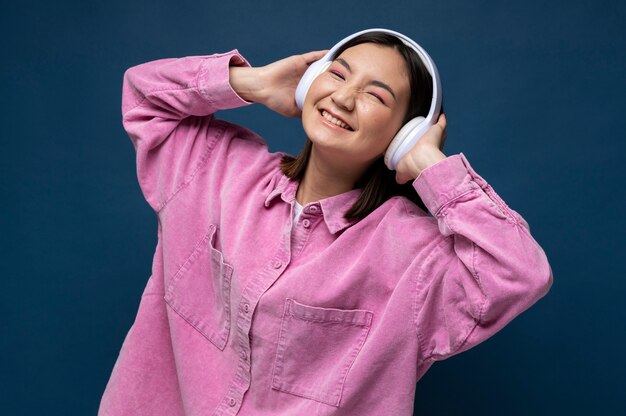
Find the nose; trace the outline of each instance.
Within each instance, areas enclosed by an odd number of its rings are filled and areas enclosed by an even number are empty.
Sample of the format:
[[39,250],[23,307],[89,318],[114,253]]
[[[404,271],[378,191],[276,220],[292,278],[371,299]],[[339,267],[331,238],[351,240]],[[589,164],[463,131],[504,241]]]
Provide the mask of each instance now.
[[343,85],[335,90],[331,95],[331,100],[339,107],[347,111],[351,111],[354,109],[355,101],[355,96],[356,92],[354,88],[348,85]]

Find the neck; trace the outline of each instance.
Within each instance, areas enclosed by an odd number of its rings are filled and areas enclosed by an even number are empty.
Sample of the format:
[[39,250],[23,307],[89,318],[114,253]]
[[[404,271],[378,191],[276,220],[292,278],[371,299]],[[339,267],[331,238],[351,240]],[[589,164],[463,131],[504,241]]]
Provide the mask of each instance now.
[[361,168],[346,170],[346,163],[340,168],[341,163],[333,163],[322,157],[313,145],[303,178],[296,193],[296,200],[303,206],[309,203],[323,199],[349,191],[353,189],[358,179],[364,173],[365,169]]

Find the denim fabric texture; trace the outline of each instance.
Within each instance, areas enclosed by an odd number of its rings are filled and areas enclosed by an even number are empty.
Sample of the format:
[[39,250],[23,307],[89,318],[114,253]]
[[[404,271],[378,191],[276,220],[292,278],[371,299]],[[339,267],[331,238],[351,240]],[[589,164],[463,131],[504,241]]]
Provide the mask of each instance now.
[[424,170],[412,183],[431,214],[402,197],[392,197],[361,221],[348,221],[342,216],[359,195],[359,189],[307,204],[292,228],[294,199],[298,183],[284,176],[279,167],[282,152],[270,153],[264,140],[246,128],[215,118],[215,111],[249,105],[230,88],[228,65],[250,65],[236,50],[222,54],[156,60],[127,69],[124,78],[122,104],[123,124],[135,148],[138,181],[146,200],[158,217],[158,238],[152,269],[135,320],[126,337],[101,400],[100,416],[255,415],[386,415],[409,416],[413,414],[416,383],[434,362],[462,352],[489,338],[547,293],[554,279],[546,255],[530,233],[528,223],[499,197],[487,182],[474,171],[463,153],[452,155]]

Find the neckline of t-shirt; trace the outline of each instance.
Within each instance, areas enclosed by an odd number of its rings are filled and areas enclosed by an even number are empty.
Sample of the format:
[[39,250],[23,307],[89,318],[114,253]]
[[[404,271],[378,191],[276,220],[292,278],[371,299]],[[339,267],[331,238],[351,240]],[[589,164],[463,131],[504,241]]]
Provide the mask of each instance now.
[[293,212],[294,222],[294,226],[296,222],[297,222],[299,217],[303,210],[303,206],[296,201],[298,200],[294,200],[294,209]]

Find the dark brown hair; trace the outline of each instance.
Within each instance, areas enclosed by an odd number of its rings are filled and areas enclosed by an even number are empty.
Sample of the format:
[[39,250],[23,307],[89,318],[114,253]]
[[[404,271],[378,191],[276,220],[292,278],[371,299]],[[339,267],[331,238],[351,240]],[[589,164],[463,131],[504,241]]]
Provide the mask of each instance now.
[[[394,48],[401,54],[407,65],[411,90],[409,106],[403,124],[417,116],[427,116],[432,96],[432,78],[421,59],[413,49],[405,45],[401,40],[394,36],[383,32],[369,32],[351,39],[339,48],[333,56],[333,60],[348,48],[364,43],[373,43]],[[384,159],[382,155],[371,164],[359,181],[355,184],[355,188],[362,188],[362,192],[355,203],[343,216],[349,220],[361,220],[391,197],[398,195],[404,196],[426,211],[426,207],[412,185],[412,180],[402,185],[395,182],[395,172],[388,169],[384,163]],[[311,140],[307,138],[302,150],[297,158],[290,155],[283,155],[280,166],[284,174],[293,180],[302,180],[310,157],[312,146]]]

